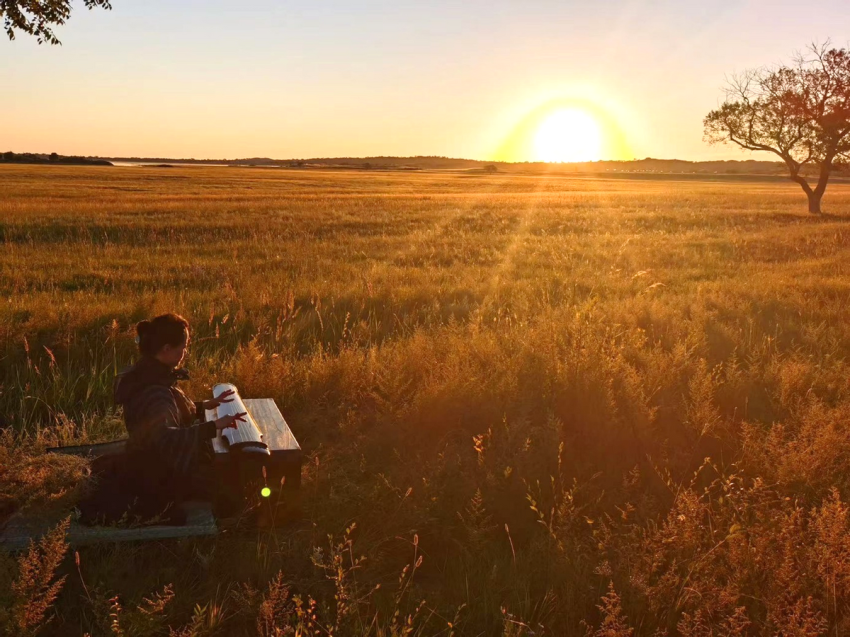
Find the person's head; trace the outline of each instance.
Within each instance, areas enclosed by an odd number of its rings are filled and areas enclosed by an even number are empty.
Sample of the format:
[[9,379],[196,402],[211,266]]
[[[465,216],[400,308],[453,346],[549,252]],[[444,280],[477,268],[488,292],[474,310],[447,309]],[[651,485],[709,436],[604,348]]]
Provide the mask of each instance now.
[[158,316],[151,320],[143,320],[137,324],[138,344],[141,355],[154,357],[161,362],[175,368],[179,366],[185,355],[189,341],[189,324],[184,318],[176,314],[170,313]]

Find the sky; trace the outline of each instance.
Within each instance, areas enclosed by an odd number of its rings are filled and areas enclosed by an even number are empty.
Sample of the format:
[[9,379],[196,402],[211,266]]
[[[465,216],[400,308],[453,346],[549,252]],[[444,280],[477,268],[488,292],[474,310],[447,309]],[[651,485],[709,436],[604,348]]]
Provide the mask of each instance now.
[[845,0],[746,0],[602,0],[575,2],[571,0],[300,0],[113,0],[113,11],[87,11],[78,0],[69,23],[56,29],[63,46],[40,45],[21,33],[15,41],[0,38],[0,151],[53,152],[78,155],[217,158],[258,157],[289,158],[435,155],[480,159],[503,158],[506,141],[549,104],[579,103],[597,115],[606,131],[617,130],[622,142],[602,159],[675,158],[691,160],[769,158],[702,142],[702,118],[722,101],[725,77],[736,71],[781,62],[811,42],[831,38],[837,46],[849,46],[850,13]]

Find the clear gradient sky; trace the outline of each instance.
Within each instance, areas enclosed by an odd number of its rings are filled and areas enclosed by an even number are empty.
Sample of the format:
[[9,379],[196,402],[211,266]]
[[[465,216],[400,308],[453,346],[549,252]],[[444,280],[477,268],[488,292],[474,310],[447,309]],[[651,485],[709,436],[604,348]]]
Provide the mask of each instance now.
[[437,155],[489,159],[527,114],[556,99],[579,99],[595,103],[620,127],[632,156],[689,159],[748,158],[730,147],[709,147],[702,142],[702,117],[719,103],[725,75],[744,68],[782,61],[811,41],[832,38],[836,45],[847,46],[850,35],[850,6],[846,0],[716,0],[707,3],[688,0],[356,0],[113,0],[113,11],[86,11],[79,1],[69,23],[56,30],[63,46],[40,46],[23,34],[12,42],[0,37],[0,151],[95,155],[224,158],[263,156],[278,158],[395,155]]

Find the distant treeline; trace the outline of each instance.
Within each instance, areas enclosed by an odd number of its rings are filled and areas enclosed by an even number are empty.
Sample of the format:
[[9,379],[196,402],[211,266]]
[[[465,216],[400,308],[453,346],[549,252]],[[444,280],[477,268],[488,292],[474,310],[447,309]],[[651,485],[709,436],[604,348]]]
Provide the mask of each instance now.
[[97,165],[112,166],[111,162],[107,160],[99,158],[91,158],[75,156],[62,156],[55,153],[47,154],[25,153],[16,153],[8,151],[0,154],[0,163],[33,164],[61,164],[84,165]]
[[69,157],[53,154],[18,153],[7,152],[0,154],[0,162],[15,163],[109,165],[113,162],[167,165],[172,164],[207,165],[304,169],[381,170],[405,171],[426,170],[462,170],[467,171],[525,173],[577,173],[592,174],[609,173],[755,175],[786,176],[787,170],[781,162],[749,160],[699,161],[648,158],[637,160],[607,161],[555,164],[540,162],[500,162],[433,156],[396,157],[386,156],[358,158],[347,157],[335,158],[279,159],[260,157],[233,159],[208,159],[152,157]]
[[230,159],[179,159],[159,157],[110,157],[106,159],[118,162],[197,164],[293,168],[330,168],[370,170],[480,170],[488,172],[521,172],[612,173],[628,173],[642,172],[649,173],[732,174],[784,175],[784,165],[778,162],[749,160],[743,161],[711,161],[697,162],[648,158],[639,160],[617,161],[604,161],[562,164],[549,164],[541,162],[503,162],[462,159],[438,156],[424,156],[402,157],[381,156],[360,158],[343,157],[338,158],[276,159],[261,157]]

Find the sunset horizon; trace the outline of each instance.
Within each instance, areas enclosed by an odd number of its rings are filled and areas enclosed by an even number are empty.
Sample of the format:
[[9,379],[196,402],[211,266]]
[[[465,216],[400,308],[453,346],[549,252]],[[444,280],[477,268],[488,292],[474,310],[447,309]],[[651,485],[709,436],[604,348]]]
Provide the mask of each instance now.
[[[197,11],[191,3],[116,1],[111,11],[79,11],[56,31],[62,46],[41,46],[28,37],[0,43],[0,85],[13,88],[15,99],[0,103],[0,137],[4,150],[109,157],[291,157],[439,156],[509,161],[626,160],[650,156],[696,161],[749,158],[752,154],[728,146],[712,147],[702,142],[702,117],[719,103],[728,73],[786,58],[810,40],[823,41],[839,32],[844,15],[838,2],[823,2],[820,10],[797,17],[792,31],[766,3],[725,1],[708,9],[665,2],[663,6],[620,0],[598,6],[545,2],[523,6],[511,2],[435,3],[431,5],[366,3],[354,10],[338,0],[288,8],[263,0],[241,13],[218,0]],[[570,140],[570,126],[596,128],[588,148],[542,149],[533,138],[557,108],[574,115],[561,120],[558,135]],[[696,56],[700,47],[712,54]]]

